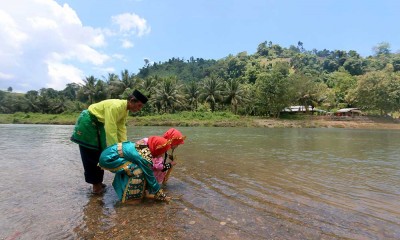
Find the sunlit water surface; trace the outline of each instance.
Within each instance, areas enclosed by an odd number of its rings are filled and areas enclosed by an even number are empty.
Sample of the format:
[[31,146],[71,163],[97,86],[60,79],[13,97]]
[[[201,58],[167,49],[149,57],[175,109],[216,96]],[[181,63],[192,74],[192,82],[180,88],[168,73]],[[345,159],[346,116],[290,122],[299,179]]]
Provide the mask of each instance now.
[[[0,239],[216,239],[400,239],[400,131],[375,130],[234,128],[183,127],[179,128],[188,137],[184,145],[177,148],[178,162],[165,189],[175,199],[169,204],[147,200],[140,204],[127,206],[120,204],[111,185],[113,174],[108,172],[104,175],[108,191],[102,196],[90,195],[90,186],[84,182],[83,170],[77,145],[69,141],[73,126],[32,125],[0,125],[0,204]],[[169,127],[130,127],[128,133],[130,140],[136,140],[145,136],[162,134]]]

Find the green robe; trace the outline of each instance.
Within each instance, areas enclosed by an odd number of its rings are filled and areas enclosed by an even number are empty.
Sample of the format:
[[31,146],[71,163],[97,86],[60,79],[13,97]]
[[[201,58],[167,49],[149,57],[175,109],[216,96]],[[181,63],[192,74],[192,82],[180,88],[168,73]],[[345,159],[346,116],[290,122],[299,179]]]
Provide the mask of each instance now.
[[90,149],[99,150],[103,150],[106,146],[106,138],[104,124],[98,121],[96,117],[87,110],[81,111],[81,113],[76,122],[73,133],[70,139],[74,142],[82,146]]

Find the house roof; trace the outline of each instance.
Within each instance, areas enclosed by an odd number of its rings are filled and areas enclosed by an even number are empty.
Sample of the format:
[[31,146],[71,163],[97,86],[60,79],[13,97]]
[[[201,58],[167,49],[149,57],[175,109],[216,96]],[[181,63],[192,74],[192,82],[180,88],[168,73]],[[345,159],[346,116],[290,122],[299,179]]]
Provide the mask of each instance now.
[[[305,106],[289,106],[291,107],[287,107],[282,110],[284,112],[305,112],[306,110]],[[308,110],[311,111],[324,112],[326,111],[322,110],[316,108],[312,108],[312,106],[308,106]]]
[[335,111],[341,113],[348,112],[360,112],[362,111],[358,108],[342,108],[344,109],[340,109],[337,111]]
[[[306,110],[305,106],[292,106],[284,108],[284,110],[282,111],[287,112],[293,112],[306,111]],[[310,110],[313,108],[310,106],[308,106],[308,110]]]

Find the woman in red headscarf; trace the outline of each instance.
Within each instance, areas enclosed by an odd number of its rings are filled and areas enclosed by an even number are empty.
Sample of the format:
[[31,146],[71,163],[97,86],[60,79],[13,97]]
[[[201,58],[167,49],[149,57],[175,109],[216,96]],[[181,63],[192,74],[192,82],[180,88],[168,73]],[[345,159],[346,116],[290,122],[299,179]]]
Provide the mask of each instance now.
[[[170,169],[172,165],[171,163],[165,164],[164,160],[164,156],[166,152],[166,151],[161,154],[154,154],[151,160],[152,162],[152,168],[154,175],[157,180],[157,181],[160,185],[163,181],[166,171],[166,170]],[[136,142],[136,144],[141,145],[150,145],[151,138],[144,138]],[[165,140],[170,144],[171,144],[172,141]]]
[[170,128],[169,130],[164,133],[163,137],[166,139],[171,141],[171,148],[174,149],[179,145],[184,144],[184,140],[186,139],[186,136],[183,136],[181,132],[178,130],[174,128]]
[[149,190],[149,194],[154,194],[154,199],[164,201],[169,199],[167,197],[163,192],[153,173],[152,166],[153,166],[152,159],[158,156],[162,156],[171,148],[170,141],[158,136],[150,136],[145,144],[139,143],[135,143],[128,141],[115,144],[105,149],[100,156],[99,166],[104,169],[115,173],[113,184],[113,186],[119,198],[123,203],[142,199],[145,194],[145,189]]
[[[163,164],[167,166],[167,171],[162,172],[158,178],[162,178],[162,184],[166,184],[169,178],[169,176],[172,170],[172,166],[176,165],[176,158],[173,154],[175,149],[180,145],[184,144],[184,140],[186,139],[186,136],[182,135],[182,133],[178,130],[174,128],[171,128],[165,132],[163,136],[163,137],[171,142],[171,145],[172,153],[168,155],[166,151],[163,161]],[[169,163],[166,162],[170,160],[171,162]]]

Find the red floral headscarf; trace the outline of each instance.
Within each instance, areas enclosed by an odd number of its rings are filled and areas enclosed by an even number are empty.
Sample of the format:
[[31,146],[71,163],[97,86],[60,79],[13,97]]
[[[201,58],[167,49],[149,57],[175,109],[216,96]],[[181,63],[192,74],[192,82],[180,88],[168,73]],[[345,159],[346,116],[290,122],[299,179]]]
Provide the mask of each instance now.
[[174,146],[181,145],[179,144],[184,144],[184,139],[185,141],[186,136],[183,136],[182,133],[178,130],[174,128],[170,128],[167,132],[164,133],[163,137],[166,139],[171,141],[171,145]]
[[155,157],[163,154],[168,151],[171,147],[171,142],[166,139],[162,137],[158,136],[150,136],[148,139],[148,145],[151,153],[153,157]]

